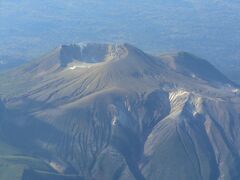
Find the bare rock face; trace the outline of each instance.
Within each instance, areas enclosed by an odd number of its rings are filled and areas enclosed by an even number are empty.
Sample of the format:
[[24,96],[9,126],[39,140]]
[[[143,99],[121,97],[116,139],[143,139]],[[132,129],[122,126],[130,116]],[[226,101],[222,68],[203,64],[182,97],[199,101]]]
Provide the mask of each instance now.
[[80,44],[66,45],[61,46],[60,55],[62,66],[66,65],[72,61],[76,60],[77,61],[89,63],[95,63],[116,59],[118,59],[124,56],[129,52],[126,51],[128,51],[124,44],[103,44],[89,43],[83,44],[85,43],[78,43]]
[[5,130],[3,134],[4,140],[13,146],[18,148],[28,156],[33,156],[43,161],[52,168],[42,171],[34,168],[26,175],[34,177],[42,177],[52,173],[62,178],[69,179],[73,178],[114,180],[119,179],[155,180],[159,179],[174,180],[198,179],[211,180],[217,179],[237,180],[240,176],[239,172],[240,158],[240,135],[238,130],[240,126],[240,97],[236,92],[237,86],[206,61],[185,53],[169,54],[158,57],[150,55],[128,44],[91,44],[64,45],[36,61],[26,65],[9,74],[5,74],[0,83],[5,83],[4,87],[0,86],[0,93],[6,98],[6,106],[9,112],[8,119],[4,118],[0,126]]

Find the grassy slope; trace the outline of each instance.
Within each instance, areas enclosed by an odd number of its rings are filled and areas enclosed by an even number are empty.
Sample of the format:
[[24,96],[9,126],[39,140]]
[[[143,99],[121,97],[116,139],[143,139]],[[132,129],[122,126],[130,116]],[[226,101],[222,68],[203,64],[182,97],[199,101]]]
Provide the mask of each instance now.
[[65,175],[61,175],[54,172],[50,166],[43,161],[39,159],[28,156],[23,155],[19,155],[20,151],[2,142],[0,142],[0,179],[3,180],[38,180],[42,179],[47,180],[81,180],[82,178],[78,176]]
[[0,179],[7,180],[21,180],[24,169],[31,167],[32,168],[47,171],[51,171],[51,169],[46,163],[41,160],[31,157],[23,155],[19,155],[21,154],[21,151],[13,147],[8,145],[3,142],[0,142]]

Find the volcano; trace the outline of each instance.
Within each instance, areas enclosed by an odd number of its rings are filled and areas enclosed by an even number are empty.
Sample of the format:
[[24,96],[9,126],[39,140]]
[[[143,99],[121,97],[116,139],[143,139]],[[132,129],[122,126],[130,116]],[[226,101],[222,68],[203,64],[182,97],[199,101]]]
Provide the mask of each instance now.
[[[1,75],[0,80],[0,93],[3,105],[0,105],[0,117],[0,146],[4,155],[0,158],[1,168],[0,177],[10,177],[6,180],[51,179],[70,179],[139,180],[184,180],[188,179],[201,180],[237,180],[240,176],[240,103],[239,86],[232,82],[207,61],[185,52],[170,53],[157,56],[149,54],[129,44],[117,44],[79,43],[81,44],[62,45],[36,60]],[[19,174],[14,178],[10,172]]]

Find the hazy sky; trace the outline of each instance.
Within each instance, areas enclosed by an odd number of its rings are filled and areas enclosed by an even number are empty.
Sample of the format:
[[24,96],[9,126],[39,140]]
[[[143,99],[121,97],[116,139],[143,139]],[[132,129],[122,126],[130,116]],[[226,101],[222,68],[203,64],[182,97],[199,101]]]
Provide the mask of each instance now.
[[0,55],[17,56],[23,56],[29,59],[45,52],[61,44],[78,42],[83,41],[105,41],[118,42],[118,41],[131,43],[145,50],[156,53],[179,50],[189,51],[205,58],[215,61],[220,60],[234,60],[239,59],[240,55],[238,48],[240,44],[240,38],[239,34],[240,24],[240,7],[238,2],[231,1],[195,0],[171,0],[123,0],[119,1],[105,0],[70,0],[66,1],[58,0],[44,0],[40,1],[34,0],[0,0]]

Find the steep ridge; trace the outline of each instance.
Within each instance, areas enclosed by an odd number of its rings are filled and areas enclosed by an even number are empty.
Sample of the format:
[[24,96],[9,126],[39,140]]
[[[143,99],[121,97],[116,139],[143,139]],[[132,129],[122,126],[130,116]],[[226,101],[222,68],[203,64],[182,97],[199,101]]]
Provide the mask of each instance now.
[[87,43],[80,43],[78,44],[62,45],[56,48],[52,51],[45,55],[41,57],[30,65],[27,66],[24,70],[27,72],[31,71],[34,72],[46,72],[64,68],[68,66],[71,69],[87,67],[93,65],[94,63],[98,63],[107,61],[116,60],[123,57],[127,55],[127,50],[126,48],[127,44],[107,44]]
[[186,75],[194,78],[198,78],[209,82],[210,83],[216,82],[227,83],[231,84],[232,82],[227,78],[212,65],[208,62],[193,55],[186,52],[181,52],[169,55],[164,55],[160,56],[169,67],[176,71]]
[[[235,180],[239,177],[240,149],[239,135],[240,121],[240,95],[236,93],[239,88],[207,62],[186,53],[171,54],[158,57],[150,55],[128,44],[93,44],[80,45],[64,45],[45,56],[14,71],[10,74],[5,74],[0,80],[4,87],[0,86],[0,92],[5,98],[5,106],[9,112],[8,117],[3,119],[1,124],[6,142],[19,148],[29,156],[33,155],[47,163],[54,171],[55,175],[64,175],[72,178],[95,179],[162,179],[171,180],[202,179],[206,180],[223,179]],[[39,176],[38,169],[34,169],[27,174]],[[14,89],[11,93],[5,89]],[[206,74],[203,69],[207,69]]]
[[[239,103],[232,104],[221,99],[204,98],[194,93],[182,91],[177,91],[170,94],[171,103],[172,109],[168,116],[166,117],[156,125],[150,135],[149,135],[144,147],[144,153],[147,157],[148,161],[144,164],[143,171],[146,175],[147,179],[155,179],[160,176],[164,179],[174,179],[176,176],[179,179],[238,179],[239,175],[238,171],[239,167],[239,138],[238,140],[239,133],[237,130],[239,127]],[[188,169],[191,169],[191,172],[185,173]],[[174,172],[168,167],[175,168]],[[159,162],[164,162],[164,164],[157,163]],[[184,165],[178,166],[184,162]]]

